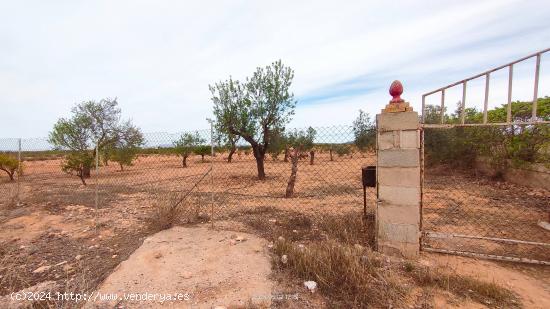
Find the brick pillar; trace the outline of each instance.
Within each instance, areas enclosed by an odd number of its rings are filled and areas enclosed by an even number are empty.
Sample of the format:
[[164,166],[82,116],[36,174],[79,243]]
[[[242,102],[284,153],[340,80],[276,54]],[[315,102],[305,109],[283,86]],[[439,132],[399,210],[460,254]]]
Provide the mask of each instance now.
[[408,103],[400,98],[403,89],[400,81],[394,81],[390,88],[390,94],[394,97],[382,112],[377,115],[377,219],[377,249],[383,253],[402,256],[408,258],[418,257],[420,245],[420,215],[421,193],[420,156],[420,130],[418,114],[412,110]]

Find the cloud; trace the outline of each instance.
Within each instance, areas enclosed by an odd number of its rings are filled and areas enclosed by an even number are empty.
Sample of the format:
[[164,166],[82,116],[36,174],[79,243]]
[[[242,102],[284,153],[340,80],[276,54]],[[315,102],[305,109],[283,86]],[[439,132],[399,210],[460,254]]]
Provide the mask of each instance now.
[[[148,132],[204,129],[208,127],[206,120],[212,113],[208,85],[231,76],[239,79],[249,75],[254,69],[279,59],[296,70],[293,89],[299,102],[293,126],[350,124],[360,107],[375,115],[388,101],[387,88],[393,79],[403,80],[406,98],[418,109],[422,93],[547,47],[550,37],[550,20],[544,16],[550,6],[546,1],[404,1],[387,3],[375,1],[206,1],[192,3],[180,1],[39,1],[28,2],[5,1],[0,16],[3,22],[0,26],[0,104],[4,106],[3,119],[0,123],[0,137],[45,136],[59,117],[68,115],[71,105],[84,100],[118,97],[124,115]],[[530,75],[528,66],[517,68],[515,94],[517,98],[529,98]],[[549,94],[549,70],[547,54],[543,59],[540,94]],[[495,73],[495,85],[491,90],[493,101],[502,101],[502,88]],[[472,87],[472,102],[477,102],[476,94],[484,89]]]

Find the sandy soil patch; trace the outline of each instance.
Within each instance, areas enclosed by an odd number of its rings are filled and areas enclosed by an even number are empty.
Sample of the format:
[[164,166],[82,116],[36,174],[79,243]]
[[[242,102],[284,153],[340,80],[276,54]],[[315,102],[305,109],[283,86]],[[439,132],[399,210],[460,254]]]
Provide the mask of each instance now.
[[3,226],[3,231],[0,240],[20,239],[21,241],[28,242],[38,237],[49,230],[59,230],[64,232],[78,230],[87,224],[79,224],[68,222],[64,216],[49,214],[45,212],[38,211],[33,213],[8,220]]
[[90,304],[88,309],[121,304],[129,308],[175,308],[191,306],[195,308],[211,308],[217,305],[230,306],[245,305],[248,301],[261,302],[272,293],[273,284],[270,280],[271,266],[265,240],[253,235],[229,231],[213,230],[204,225],[196,227],[175,227],[158,233],[150,237],[100,285],[96,293],[103,295],[116,293],[120,297],[124,298],[124,293],[156,293],[163,294],[188,293],[188,300],[180,300],[172,302],[119,300]]
[[[451,255],[435,254],[425,254],[423,258],[427,263],[451,268],[462,274],[469,275],[478,279],[490,282],[493,281],[517,293],[522,301],[522,305],[526,308],[535,308],[539,309],[546,308],[550,308],[550,282],[546,276],[542,276],[538,278],[525,274],[517,270],[511,269],[507,263],[497,263],[486,260],[481,260]],[[456,306],[448,303],[444,305],[450,308],[467,308],[462,305]],[[440,299],[436,299],[437,304],[441,306],[445,300]]]

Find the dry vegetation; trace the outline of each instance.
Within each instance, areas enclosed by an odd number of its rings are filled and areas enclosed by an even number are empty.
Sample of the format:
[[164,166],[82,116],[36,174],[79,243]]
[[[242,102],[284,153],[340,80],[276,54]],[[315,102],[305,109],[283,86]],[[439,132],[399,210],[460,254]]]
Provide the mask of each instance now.
[[[411,262],[389,259],[372,251],[374,240],[373,192],[369,192],[368,216],[363,218],[360,166],[375,163],[372,156],[336,156],[330,161],[328,152],[318,152],[315,165],[300,164],[294,199],[283,198],[290,165],[281,161],[266,161],[267,179],[260,182],[255,179],[255,162],[243,153],[236,154],[232,164],[225,163],[222,155],[215,156],[214,187],[210,186],[210,175],[204,176],[209,167],[197,157],[190,158],[189,168],[181,168],[180,159],[174,156],[160,155],[141,156],[134,165],[119,173],[117,166],[103,166],[99,175],[84,188],[75,177],[61,173],[58,160],[26,162],[26,175],[21,180],[21,206],[5,199],[0,202],[0,228],[4,231],[0,237],[0,296],[52,280],[64,291],[90,291],[135,250],[147,235],[174,225],[209,221],[212,217],[210,192],[214,191],[214,221],[227,220],[243,222],[254,232],[273,242],[275,280],[291,292],[305,280],[317,280],[322,297],[311,302],[332,307],[387,307],[389,303],[396,307],[405,304],[426,308],[433,307],[434,294],[449,293],[451,298],[468,299],[493,307],[515,307],[521,305],[514,293],[491,282],[483,282],[451,272]],[[442,178],[431,178],[436,182],[427,193],[428,197],[450,203],[447,209],[445,204],[434,204],[429,216],[432,223],[447,218],[455,228],[463,226],[464,213],[477,212],[481,220],[489,219],[496,209],[484,208],[467,209],[466,204],[454,203],[463,195],[474,199],[487,201],[500,188],[499,197],[509,197],[497,210],[506,214],[521,202],[526,222],[535,224],[541,208],[538,203],[548,202],[546,193],[519,200],[514,196],[526,193],[515,187],[507,187],[503,184],[478,180],[475,191],[468,185],[473,179],[461,176],[448,183]],[[2,178],[0,182],[0,192],[14,201],[15,184]],[[444,200],[442,188],[447,184],[455,184]],[[280,307],[292,307],[289,301],[274,304]],[[99,192],[97,209],[95,203],[96,179]],[[42,266],[51,266],[47,271],[34,272]],[[288,258],[286,265],[279,261],[284,253]],[[512,224],[500,229],[515,229]],[[483,221],[478,220],[479,227],[483,228]]]

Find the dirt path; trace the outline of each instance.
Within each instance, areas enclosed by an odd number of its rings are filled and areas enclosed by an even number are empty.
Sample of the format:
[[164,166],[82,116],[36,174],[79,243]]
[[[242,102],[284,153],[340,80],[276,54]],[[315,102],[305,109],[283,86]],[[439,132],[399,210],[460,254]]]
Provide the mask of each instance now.
[[[101,308],[120,304],[127,308],[179,308],[183,307],[210,308],[217,306],[241,306],[252,300],[256,303],[260,302],[272,293],[273,284],[268,278],[271,272],[271,264],[267,252],[266,241],[254,235],[209,229],[206,225],[196,227],[176,227],[158,233],[150,237],[102,283],[96,292],[97,297],[115,293],[120,300],[91,303],[85,308]],[[157,300],[138,301],[121,300],[119,298],[130,297],[129,293],[135,293],[142,297],[146,293],[153,294],[158,292]],[[158,298],[168,295],[177,300],[161,302]]]
[[[493,281],[517,293],[522,300],[522,303],[525,308],[538,308],[536,309],[550,308],[550,277],[546,269],[542,265],[536,277],[528,272],[517,269],[512,264],[498,263],[486,260],[482,260],[450,255],[436,254],[425,254],[422,259],[427,263],[447,267],[454,269],[459,273],[489,282]],[[524,267],[532,268],[538,266],[532,266],[518,265],[518,267]]]

